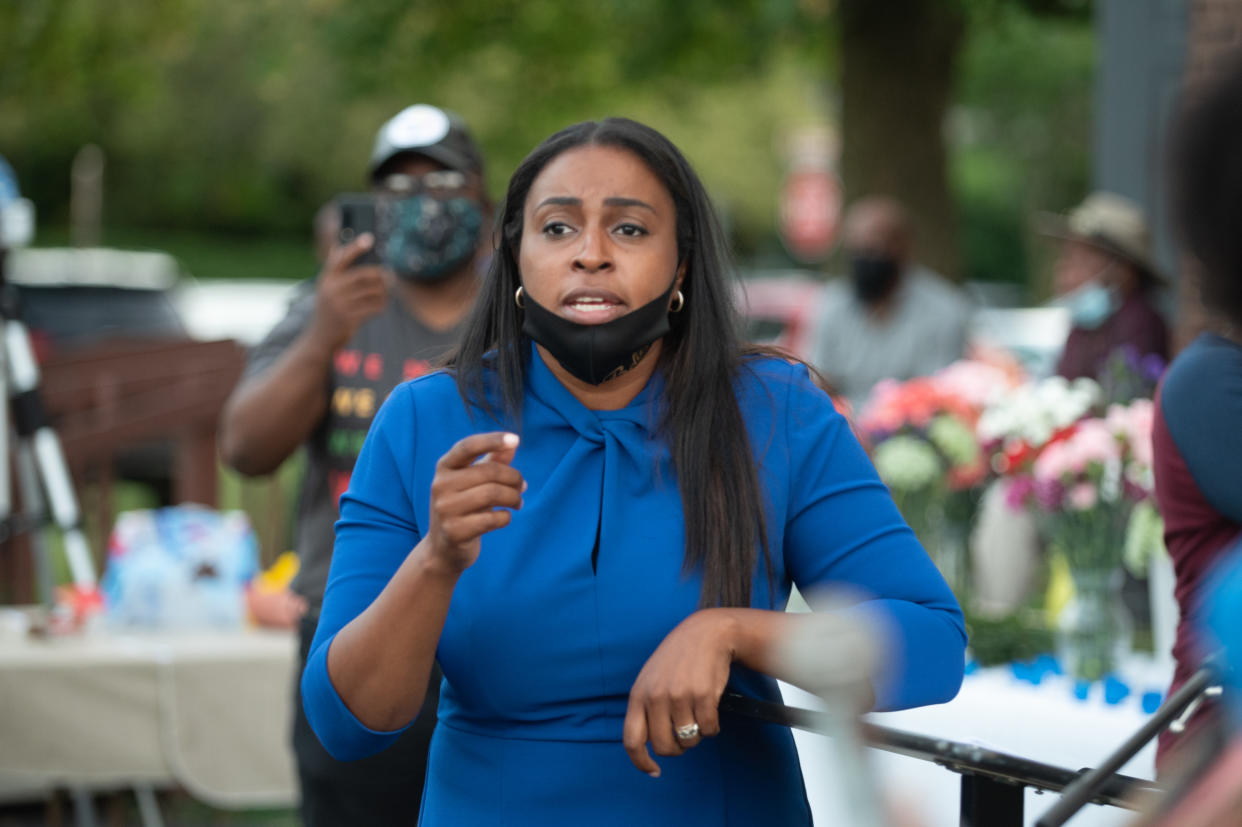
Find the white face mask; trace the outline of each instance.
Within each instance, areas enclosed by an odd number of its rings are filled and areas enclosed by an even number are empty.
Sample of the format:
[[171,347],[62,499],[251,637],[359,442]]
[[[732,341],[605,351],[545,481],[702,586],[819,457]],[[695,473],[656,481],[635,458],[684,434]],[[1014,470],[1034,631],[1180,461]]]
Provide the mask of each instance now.
[[1068,308],[1073,326],[1086,329],[1096,329],[1115,313],[1120,305],[1120,299],[1116,289],[1105,285],[1096,276],[1078,288],[1056,299],[1051,303],[1055,306]]

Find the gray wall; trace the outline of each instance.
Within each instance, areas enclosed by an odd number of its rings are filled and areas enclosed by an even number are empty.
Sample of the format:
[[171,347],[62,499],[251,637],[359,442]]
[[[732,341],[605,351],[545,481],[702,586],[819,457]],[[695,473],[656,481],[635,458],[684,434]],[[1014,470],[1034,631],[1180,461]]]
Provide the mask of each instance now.
[[1158,263],[1173,282],[1177,276],[1177,256],[1171,235],[1165,202],[1164,159],[1168,123],[1183,76],[1189,24],[1189,0],[1095,0],[1095,27],[1099,43],[1099,63],[1096,76],[1093,136],[1092,179],[1095,189],[1109,190],[1133,199],[1143,206],[1152,225],[1155,255]]

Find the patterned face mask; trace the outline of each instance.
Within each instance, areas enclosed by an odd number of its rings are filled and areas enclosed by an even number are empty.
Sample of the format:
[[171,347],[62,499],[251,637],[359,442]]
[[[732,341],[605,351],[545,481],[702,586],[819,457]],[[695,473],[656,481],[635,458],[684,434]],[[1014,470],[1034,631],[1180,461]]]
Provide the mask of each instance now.
[[400,278],[425,283],[432,283],[443,279],[460,269],[475,253],[483,220],[481,208],[474,200],[460,196],[445,198],[423,193],[389,200],[380,207],[379,232],[382,259]]

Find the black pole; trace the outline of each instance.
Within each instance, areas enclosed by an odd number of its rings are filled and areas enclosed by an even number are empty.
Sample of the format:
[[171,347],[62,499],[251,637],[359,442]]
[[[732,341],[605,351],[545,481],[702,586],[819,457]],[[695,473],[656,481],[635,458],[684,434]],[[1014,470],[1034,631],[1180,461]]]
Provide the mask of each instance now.
[[1217,679],[1215,671],[1206,665],[1197,672],[1155,712],[1146,723],[1097,767],[1081,776],[1066,787],[1061,797],[1036,823],[1036,827],[1060,827],[1084,806],[1098,796],[1099,792],[1118,770],[1163,730]]
[[[952,772],[989,778],[998,782],[1059,793],[1081,777],[1082,772],[1039,762],[972,744],[913,733],[864,722],[861,727],[864,740],[871,747],[937,764]],[[719,705],[721,713],[741,715],[763,721],[823,734],[822,713],[726,692]],[[1163,792],[1153,781],[1111,773],[1093,794],[1096,803],[1132,809],[1136,806],[1129,797],[1136,792]]]
[[964,774],[961,780],[960,827],[1023,827],[1025,787],[1019,784],[1000,781],[987,776]]

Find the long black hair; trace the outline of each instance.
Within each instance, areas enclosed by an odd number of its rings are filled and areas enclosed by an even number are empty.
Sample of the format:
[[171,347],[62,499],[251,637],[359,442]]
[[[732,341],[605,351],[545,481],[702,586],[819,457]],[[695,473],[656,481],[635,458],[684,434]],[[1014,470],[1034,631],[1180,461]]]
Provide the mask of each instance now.
[[519,416],[531,341],[522,331],[522,314],[513,297],[521,282],[518,261],[526,198],[533,182],[550,161],[569,150],[587,145],[623,148],[641,159],[669,191],[675,206],[678,259],[686,264],[683,311],[670,315],[670,332],[663,338],[659,367],[665,377],[665,407],[658,429],[668,444],[679,483],[685,521],[684,571],[702,570],[701,605],[749,606],[753,574],[761,552],[770,587],[773,575],[766,534],[762,496],[750,443],[733,385],[744,365],[745,353],[739,338],[730,281],[731,264],[721,229],[701,182],[681,152],[657,130],[625,118],[612,118],[573,125],[547,138],[515,169],[497,219],[497,249],[459,346],[447,362],[455,371],[462,398],[487,406],[485,368],[494,371],[499,383],[501,406],[515,419]]

